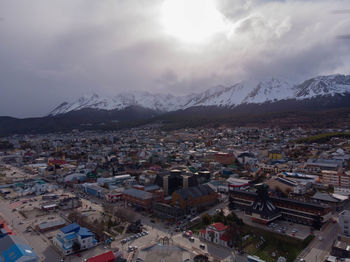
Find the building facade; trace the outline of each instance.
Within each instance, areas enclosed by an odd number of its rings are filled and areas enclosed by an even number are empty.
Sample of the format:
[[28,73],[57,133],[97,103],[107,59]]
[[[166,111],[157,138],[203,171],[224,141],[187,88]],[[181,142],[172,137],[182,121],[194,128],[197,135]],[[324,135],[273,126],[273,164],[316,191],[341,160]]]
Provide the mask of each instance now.
[[54,245],[60,250],[63,255],[68,255],[78,251],[88,249],[97,245],[97,241],[94,234],[89,229],[82,227],[75,223],[73,223],[64,227],[60,229],[56,236],[53,240]]
[[204,239],[209,242],[211,242],[215,244],[223,246],[228,247],[228,237],[226,232],[227,228],[225,225],[219,222],[220,223],[215,223],[208,226],[207,228],[200,231],[200,237]]
[[348,210],[343,210],[339,215],[339,225],[341,229],[342,234],[346,236],[350,237],[350,211]]
[[[331,208],[327,206],[309,202],[304,202],[286,198],[274,197],[269,197],[270,200],[274,207],[276,207],[281,216],[280,217],[285,220],[297,223],[308,225],[315,225],[319,224],[321,226],[327,222],[331,217]],[[258,195],[256,192],[236,190],[230,190],[230,205],[235,208],[238,208],[244,210],[246,214],[252,216],[253,214],[252,210],[254,202],[258,199]]]

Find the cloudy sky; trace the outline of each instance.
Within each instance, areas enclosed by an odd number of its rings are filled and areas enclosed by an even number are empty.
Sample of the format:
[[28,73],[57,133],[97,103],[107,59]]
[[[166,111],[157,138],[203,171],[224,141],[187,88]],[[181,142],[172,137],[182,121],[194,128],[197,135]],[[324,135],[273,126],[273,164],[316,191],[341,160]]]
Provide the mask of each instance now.
[[273,76],[296,82],[312,76],[337,73],[350,74],[350,0],[344,0],[131,0],[0,0],[0,114],[21,117],[45,115],[59,103],[72,100],[85,94],[97,93],[103,95],[109,95],[136,90],[181,95],[201,91],[215,85],[229,85],[245,79],[263,79]]

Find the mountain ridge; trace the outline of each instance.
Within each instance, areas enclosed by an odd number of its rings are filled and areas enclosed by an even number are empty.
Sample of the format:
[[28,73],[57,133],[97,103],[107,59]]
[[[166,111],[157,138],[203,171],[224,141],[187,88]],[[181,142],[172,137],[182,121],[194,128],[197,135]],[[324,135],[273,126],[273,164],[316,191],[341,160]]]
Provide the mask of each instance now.
[[293,99],[301,100],[327,96],[342,95],[350,93],[350,75],[346,75],[336,74],[337,75],[319,76],[308,79],[299,84],[295,84],[276,78],[272,78],[262,81],[243,81],[227,87],[223,86],[217,86],[196,94],[192,94],[185,96],[177,96],[169,94],[154,94],[147,92],[138,91],[125,93],[121,93],[111,97],[103,97],[96,94],[88,95],[83,96],[72,102],[64,102],[59,105],[50,112],[48,116],[56,116],[62,114],[87,108],[101,110],[122,110],[130,106],[137,106],[163,113],[185,109],[197,106],[215,106],[232,108],[244,104],[259,104],[284,100]]

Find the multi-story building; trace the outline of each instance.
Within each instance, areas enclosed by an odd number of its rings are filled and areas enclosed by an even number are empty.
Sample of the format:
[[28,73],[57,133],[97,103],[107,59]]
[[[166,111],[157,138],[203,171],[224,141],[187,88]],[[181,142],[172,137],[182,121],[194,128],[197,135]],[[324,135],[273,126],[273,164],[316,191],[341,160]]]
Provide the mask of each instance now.
[[344,234],[346,236],[350,236],[350,211],[348,210],[343,210],[339,215],[339,225],[341,229],[343,235]]
[[218,198],[218,195],[210,186],[205,184],[206,185],[201,185],[196,187],[192,187],[176,190],[172,195],[172,205],[179,208],[184,209],[186,213],[190,213],[195,214],[200,209],[212,205],[216,203]]
[[95,234],[90,231],[89,229],[82,227],[75,223],[73,223],[64,227],[60,229],[56,236],[53,240],[54,245],[60,250],[63,255],[68,255],[77,251],[81,250],[88,249],[97,245],[97,241],[95,238]]
[[[327,206],[318,204],[316,203],[304,202],[286,198],[274,197],[269,197],[270,204],[266,204],[265,210],[270,210],[269,212],[274,214],[267,216],[261,213],[259,218],[255,215],[258,214],[259,215],[256,211],[261,209],[255,207],[254,203],[260,198],[258,193],[250,191],[234,190],[230,190],[230,202],[232,206],[239,208],[245,211],[246,214],[252,216],[252,220],[258,221],[260,220],[264,223],[269,223],[272,219],[276,218],[279,212],[280,217],[288,221],[309,225],[322,225],[328,221],[331,217],[331,208]],[[276,214],[275,208],[278,210]],[[270,207],[272,203],[273,207]],[[260,207],[264,207],[262,204]]]
[[350,188],[350,172],[348,171],[345,172],[341,170],[339,171],[326,170],[322,170],[321,172],[322,180],[321,178],[322,183],[334,186],[334,187],[349,188]]

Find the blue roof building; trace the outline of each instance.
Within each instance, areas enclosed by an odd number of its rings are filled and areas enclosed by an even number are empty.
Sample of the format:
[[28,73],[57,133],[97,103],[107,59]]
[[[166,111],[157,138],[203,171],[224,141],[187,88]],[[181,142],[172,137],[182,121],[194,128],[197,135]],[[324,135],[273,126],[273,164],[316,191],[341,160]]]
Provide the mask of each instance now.
[[14,235],[7,235],[0,239],[0,262],[38,262],[39,258],[33,250],[26,242],[24,239],[18,236]]
[[95,234],[88,229],[81,226],[75,223],[66,226],[60,229],[53,241],[58,248],[64,255],[68,255],[78,250],[74,250],[73,246],[75,243],[80,247],[79,250],[88,249],[97,245],[97,241],[95,238]]

